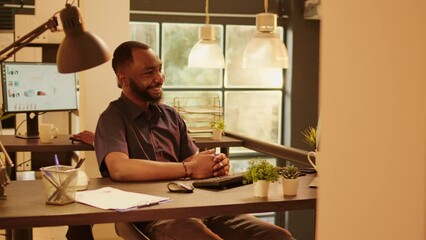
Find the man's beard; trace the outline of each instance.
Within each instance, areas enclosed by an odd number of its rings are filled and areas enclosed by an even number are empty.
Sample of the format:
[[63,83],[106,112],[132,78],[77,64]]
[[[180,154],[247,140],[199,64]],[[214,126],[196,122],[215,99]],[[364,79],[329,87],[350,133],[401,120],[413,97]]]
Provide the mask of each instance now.
[[[138,86],[133,79],[130,79],[129,87],[134,93],[145,101],[150,103],[155,104],[159,103],[162,99],[163,93],[162,95],[162,91],[158,96],[154,96],[150,95],[149,90],[148,92],[149,87],[146,89],[143,89]],[[155,87],[162,84],[159,83],[158,85],[154,86]]]

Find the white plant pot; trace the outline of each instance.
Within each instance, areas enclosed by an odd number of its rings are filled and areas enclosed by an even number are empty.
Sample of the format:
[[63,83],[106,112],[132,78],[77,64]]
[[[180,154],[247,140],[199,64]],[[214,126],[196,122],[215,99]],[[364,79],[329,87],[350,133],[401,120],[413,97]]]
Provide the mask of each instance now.
[[299,178],[293,179],[285,179],[283,176],[282,180],[283,194],[288,196],[292,196],[297,195],[298,188],[299,182]]
[[223,131],[222,130],[214,129],[212,131],[213,136],[212,134],[212,139],[217,140],[221,140],[223,133]]
[[259,197],[263,198],[268,197],[269,187],[269,182],[264,180],[259,180],[253,183],[254,187],[254,193],[255,197]]

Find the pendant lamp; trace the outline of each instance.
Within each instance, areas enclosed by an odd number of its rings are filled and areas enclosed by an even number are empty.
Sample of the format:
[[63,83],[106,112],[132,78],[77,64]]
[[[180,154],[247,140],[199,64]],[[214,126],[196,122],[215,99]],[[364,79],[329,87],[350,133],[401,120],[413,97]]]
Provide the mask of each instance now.
[[277,15],[272,13],[268,13],[268,1],[264,0],[265,9],[265,13],[260,13],[256,15],[256,22],[257,32],[253,38],[247,43],[243,56],[243,68],[288,68],[288,53],[283,41],[279,37],[276,31],[277,25]]
[[199,30],[199,40],[193,47],[190,52],[188,59],[188,67],[193,68],[224,68],[224,59],[222,51],[215,38],[214,27],[209,24],[209,17],[208,10],[209,0],[206,0],[206,6],[205,10],[206,14],[206,21],[205,25],[201,26]]

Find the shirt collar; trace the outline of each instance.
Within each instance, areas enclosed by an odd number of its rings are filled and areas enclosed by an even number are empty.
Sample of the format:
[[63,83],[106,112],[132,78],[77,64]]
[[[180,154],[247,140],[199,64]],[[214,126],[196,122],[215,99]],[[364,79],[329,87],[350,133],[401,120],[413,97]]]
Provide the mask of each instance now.
[[[134,120],[140,116],[146,115],[146,111],[145,111],[131,101],[122,93],[120,97],[124,103],[127,108],[131,118]],[[152,123],[157,123],[160,117],[164,114],[162,110],[159,105],[162,103],[158,103],[160,104],[149,104],[148,110],[152,115]]]

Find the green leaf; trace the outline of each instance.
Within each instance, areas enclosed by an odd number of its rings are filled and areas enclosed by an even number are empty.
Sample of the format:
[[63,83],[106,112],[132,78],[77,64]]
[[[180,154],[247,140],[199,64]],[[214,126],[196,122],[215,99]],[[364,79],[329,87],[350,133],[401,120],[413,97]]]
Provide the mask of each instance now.
[[309,126],[307,130],[306,128],[303,132],[302,130],[302,134],[304,137],[304,142],[308,144],[310,146],[314,148],[316,148],[316,128]]
[[279,174],[283,176],[284,178],[289,179],[295,179],[299,177],[300,173],[299,169],[296,166],[292,165],[288,165],[290,166],[286,166],[279,169]]
[[250,160],[248,169],[244,176],[244,183],[248,183],[255,182],[259,180],[265,180],[270,182],[274,182],[278,181],[280,174],[279,176],[278,168],[276,168],[273,164],[269,163],[266,159],[258,158],[260,159],[254,159]]
[[212,129],[223,130],[224,132],[225,128],[224,120],[222,119],[214,121],[212,121],[210,123],[210,128]]

